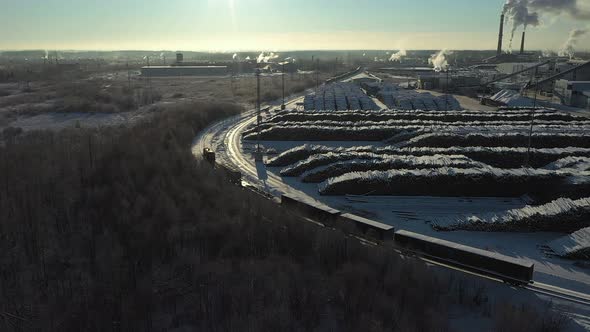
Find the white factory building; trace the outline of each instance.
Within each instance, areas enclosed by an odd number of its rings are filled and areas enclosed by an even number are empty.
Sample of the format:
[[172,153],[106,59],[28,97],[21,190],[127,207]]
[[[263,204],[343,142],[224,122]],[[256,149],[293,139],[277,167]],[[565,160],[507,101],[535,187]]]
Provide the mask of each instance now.
[[559,80],[555,82],[554,94],[563,100],[562,101],[565,105],[574,107],[590,109],[590,81],[577,81]]

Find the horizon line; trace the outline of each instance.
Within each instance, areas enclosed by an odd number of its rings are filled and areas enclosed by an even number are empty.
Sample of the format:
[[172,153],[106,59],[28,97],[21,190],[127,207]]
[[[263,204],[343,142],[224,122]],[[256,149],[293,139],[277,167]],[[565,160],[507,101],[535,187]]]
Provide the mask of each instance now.
[[[388,52],[405,50],[406,51],[439,51],[443,49],[430,49],[426,48],[422,49],[381,49],[377,48],[373,49],[305,49],[265,50],[195,50],[181,49],[177,50],[167,49],[60,49],[38,48],[27,48],[23,49],[0,49],[0,53],[5,52],[33,52],[37,51],[64,52],[171,52],[169,53],[180,52],[209,53],[238,53],[283,52],[335,52],[370,51],[374,52],[377,51]],[[450,51],[465,51],[488,52],[496,52],[496,49],[444,49]],[[558,50],[536,49],[525,51],[527,52],[557,51]],[[590,52],[590,49],[585,49],[583,50],[577,50],[577,52]],[[505,52],[507,54],[511,53]]]

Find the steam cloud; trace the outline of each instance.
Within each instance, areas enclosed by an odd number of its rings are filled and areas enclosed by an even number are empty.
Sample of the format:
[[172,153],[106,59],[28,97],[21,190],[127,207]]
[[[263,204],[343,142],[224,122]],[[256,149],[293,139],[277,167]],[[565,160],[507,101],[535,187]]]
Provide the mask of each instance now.
[[233,60],[237,60],[238,58],[238,54],[236,53],[234,54],[233,54],[232,58]]
[[559,53],[559,56],[568,56],[573,59],[575,48],[580,38],[587,34],[590,31],[586,29],[575,29],[571,30],[568,38]]
[[590,10],[583,4],[585,0],[507,0],[504,6],[503,11],[507,20],[510,20],[512,27],[510,41],[510,50],[515,32],[521,25],[525,31],[528,26],[538,26],[540,23],[540,16],[544,14],[549,15],[557,15],[564,14],[576,19],[582,20],[586,20],[590,19]]
[[267,54],[264,52],[263,52],[258,56],[257,61],[259,63],[264,63],[271,62],[269,61],[275,59],[279,58],[279,55],[274,53],[275,52],[269,52],[271,53]]
[[406,56],[407,56],[407,51],[402,49],[396,53],[392,54],[388,61],[390,61],[394,62],[395,61],[401,61],[402,58]]
[[445,49],[443,49],[437,53],[432,55],[430,59],[429,60],[429,64],[433,65],[435,71],[438,72],[442,71],[448,68],[449,65],[446,57],[454,53]]

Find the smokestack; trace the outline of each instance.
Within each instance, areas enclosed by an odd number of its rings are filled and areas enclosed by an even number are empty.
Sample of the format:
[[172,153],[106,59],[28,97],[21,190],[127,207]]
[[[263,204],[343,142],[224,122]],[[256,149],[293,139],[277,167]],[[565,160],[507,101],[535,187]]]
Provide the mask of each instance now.
[[502,12],[500,25],[499,32],[498,45],[497,52],[497,56],[500,56],[502,53],[503,40],[504,22],[505,16]]
[[521,55],[524,54],[525,40],[525,35],[526,33],[527,32],[523,31],[522,36],[520,52]]

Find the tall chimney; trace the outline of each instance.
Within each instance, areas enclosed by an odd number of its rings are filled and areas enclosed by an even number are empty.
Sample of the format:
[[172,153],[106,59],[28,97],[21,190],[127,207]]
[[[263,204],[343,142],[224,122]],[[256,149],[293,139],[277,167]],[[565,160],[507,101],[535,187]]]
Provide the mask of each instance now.
[[499,56],[502,54],[503,38],[504,22],[505,16],[502,12],[500,25],[499,32],[498,45],[497,52],[497,56]]
[[523,31],[522,36],[520,52],[521,55],[524,54],[525,40],[525,35],[526,33],[527,32]]

